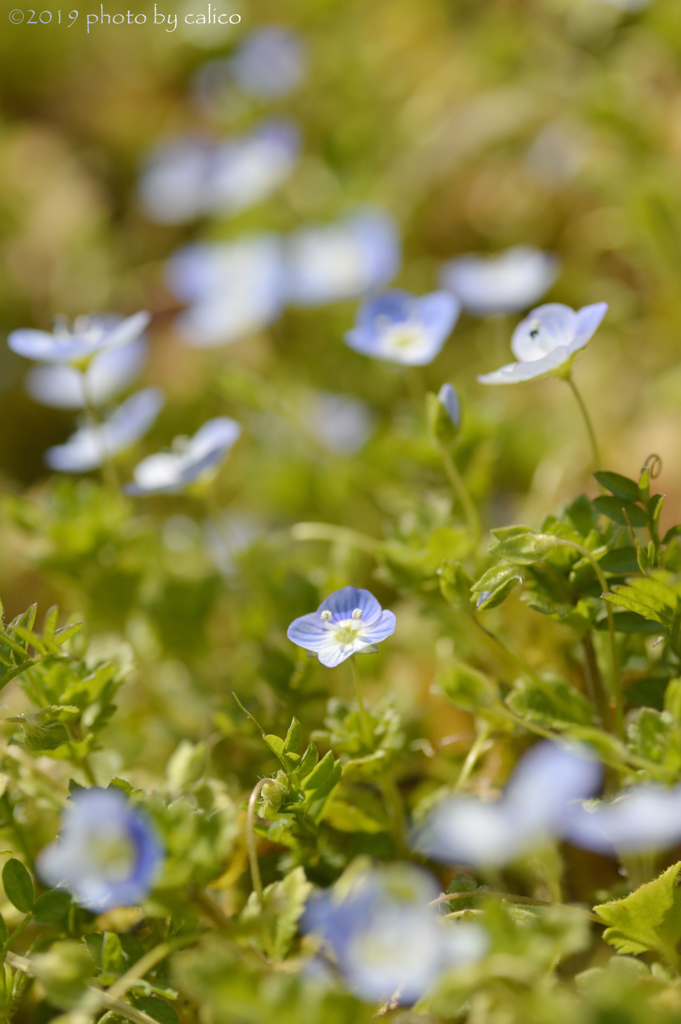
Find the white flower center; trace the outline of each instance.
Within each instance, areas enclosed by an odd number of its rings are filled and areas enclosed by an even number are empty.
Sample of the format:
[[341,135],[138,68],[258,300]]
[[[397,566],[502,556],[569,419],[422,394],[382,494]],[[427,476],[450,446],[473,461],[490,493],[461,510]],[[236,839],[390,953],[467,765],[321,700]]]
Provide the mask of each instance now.
[[363,624],[361,619],[352,618],[335,623],[333,627],[334,638],[338,644],[343,645],[352,644],[362,632]]
[[119,833],[115,835],[92,836],[89,843],[89,851],[93,860],[109,881],[122,881],[128,878],[132,872],[136,858],[136,851],[133,843],[127,835]]
[[384,342],[387,349],[398,352],[421,348],[425,339],[423,328],[414,322],[407,321],[383,328]]

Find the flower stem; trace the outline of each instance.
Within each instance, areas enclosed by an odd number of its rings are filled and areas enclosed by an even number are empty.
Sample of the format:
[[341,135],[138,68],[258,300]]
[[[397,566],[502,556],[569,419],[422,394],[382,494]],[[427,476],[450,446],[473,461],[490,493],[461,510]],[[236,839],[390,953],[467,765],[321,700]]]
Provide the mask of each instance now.
[[571,374],[564,378],[572,391],[578,404],[586,429],[588,435],[591,448],[594,470],[599,471],[601,465],[601,461],[597,442],[593,425],[583,398],[574,381]]
[[362,735],[368,750],[371,750],[373,743],[373,733],[365,707],[363,699],[359,674],[354,654],[350,660],[358,706]]
[[482,530],[479,515],[451,455],[443,445],[439,445],[441,455],[444,467],[453,489],[454,493],[462,508],[470,529],[474,536],[476,543],[481,538]]
[[257,852],[257,839],[254,828],[255,824],[256,805],[263,787],[268,780],[264,777],[254,787],[249,797],[247,813],[246,838],[253,889],[257,894],[262,907],[263,898],[263,888]]
[[[611,697],[614,703],[615,732],[620,738],[624,738],[623,700],[619,661],[617,650],[614,618],[611,603],[605,600],[610,647],[611,673]],[[608,584],[598,562],[586,548],[574,542],[562,539],[558,539],[559,544],[570,547],[578,551],[589,560],[597,576],[603,595],[608,591]]]
[[488,738],[489,728],[488,723],[483,723],[480,728],[478,734],[467,755],[456,782],[453,788],[454,793],[460,791],[468,780],[481,753],[482,753]]

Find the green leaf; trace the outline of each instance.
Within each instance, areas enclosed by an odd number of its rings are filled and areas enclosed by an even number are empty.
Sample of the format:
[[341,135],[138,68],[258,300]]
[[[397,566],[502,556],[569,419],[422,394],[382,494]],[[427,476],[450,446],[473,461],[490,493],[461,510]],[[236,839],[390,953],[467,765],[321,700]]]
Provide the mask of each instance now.
[[681,767],[681,744],[677,725],[673,716],[669,711],[660,711],[645,707],[640,709],[634,720],[629,724],[627,732],[632,751],[636,754],[652,762],[664,765],[675,775]]
[[283,760],[284,750],[284,740],[277,736],[272,734],[267,734],[264,738],[266,744],[273,753],[281,760]]
[[313,769],[319,760],[319,755],[316,746],[311,742],[306,749],[299,764],[295,770],[297,775],[305,775]]
[[311,772],[305,778],[302,785],[305,790],[315,790],[321,788],[330,778],[334,768],[334,756],[332,751],[328,751],[327,753]]
[[33,912],[35,919],[38,923],[45,924],[51,923],[59,919],[67,913],[71,905],[71,896],[67,891],[60,889],[54,889],[41,894],[35,901],[33,908]]
[[490,553],[495,557],[520,565],[531,565],[543,559],[549,551],[558,546],[559,542],[556,537],[550,535],[537,533],[525,527],[523,532],[500,541],[490,549]]
[[671,630],[676,614],[678,606],[678,596],[672,588],[658,578],[652,577],[630,579],[626,585],[614,587],[612,591],[604,595],[605,599],[629,611],[634,611],[648,619],[658,622]]
[[459,610],[470,610],[470,593],[474,582],[472,578],[460,563],[447,558],[437,570],[439,578],[440,589],[446,600],[455,608]]
[[677,886],[677,878],[681,866],[680,862],[669,868],[656,879],[638,888],[626,898],[593,907],[594,911],[609,926],[602,937],[622,953],[638,954],[650,950],[658,951],[676,970],[679,963],[679,957],[676,947],[681,938],[681,891]]
[[593,475],[599,483],[617,497],[633,502],[639,501],[639,486],[636,482],[617,473],[611,472],[598,472]]
[[33,883],[30,874],[24,865],[17,858],[12,858],[5,863],[2,874],[3,887],[8,900],[19,910],[23,913],[29,913],[33,908],[35,896]]
[[586,495],[582,494],[571,503],[566,510],[567,515],[575,529],[584,539],[588,536],[591,530],[595,528],[597,520],[597,515],[590,500]]
[[[616,632],[627,633],[639,633],[659,635],[663,632],[662,628],[655,622],[647,619],[643,616],[633,611],[628,611],[613,614],[614,627]],[[608,631],[609,627],[607,615],[596,623],[596,629],[600,631]]]
[[284,741],[284,751],[288,753],[297,751],[300,745],[302,734],[302,727],[299,721],[294,716]]
[[274,959],[283,959],[289,949],[297,931],[298,922],[303,914],[307,900],[312,890],[312,884],[307,880],[303,867],[297,867],[282,880],[274,883],[265,890],[265,895],[269,894],[276,911],[276,917],[274,931],[273,955]]
[[455,706],[465,711],[476,712],[485,707],[489,706],[498,696],[497,688],[485,675],[460,662],[437,677],[437,683],[442,691]]
[[622,498],[602,496],[594,499],[594,505],[598,511],[619,524],[627,526],[627,517],[632,528],[648,526],[648,515],[640,506]]
[[600,566],[603,571],[615,574],[633,574],[639,572],[636,550],[631,544],[623,547],[608,551],[599,562]]
[[114,932],[107,931],[103,935],[103,939],[101,951],[101,963],[104,973],[117,975],[121,973],[125,970],[125,962],[123,956],[121,944],[118,935]]
[[163,999],[153,995],[141,995],[131,990],[129,997],[134,1006],[146,1013],[160,1024],[179,1024],[179,1019],[177,1014],[173,1007]]
[[514,690],[506,699],[507,705],[519,716],[537,724],[545,726],[562,726],[571,724],[586,725],[595,725],[595,713],[589,700],[579,691],[560,678],[549,678],[540,680],[521,680]]
[[390,825],[383,802],[374,792],[355,786],[348,790],[342,789],[340,796],[336,796],[328,805],[323,816],[323,820],[337,830],[348,833],[360,832],[374,834],[389,831]]

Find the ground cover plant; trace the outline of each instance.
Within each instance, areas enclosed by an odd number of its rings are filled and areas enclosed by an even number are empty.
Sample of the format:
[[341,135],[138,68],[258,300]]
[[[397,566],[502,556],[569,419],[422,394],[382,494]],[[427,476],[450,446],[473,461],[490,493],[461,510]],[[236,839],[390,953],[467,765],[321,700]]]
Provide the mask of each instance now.
[[0,689],[0,1019],[37,1024],[362,1024],[378,1017],[401,1024],[671,1024],[681,1020],[681,380],[678,367],[680,194],[681,24],[674,0],[539,0],[246,3],[229,25],[199,21],[199,10],[145,5],[116,32],[101,11],[32,26],[12,16],[0,42],[5,113],[0,124]]

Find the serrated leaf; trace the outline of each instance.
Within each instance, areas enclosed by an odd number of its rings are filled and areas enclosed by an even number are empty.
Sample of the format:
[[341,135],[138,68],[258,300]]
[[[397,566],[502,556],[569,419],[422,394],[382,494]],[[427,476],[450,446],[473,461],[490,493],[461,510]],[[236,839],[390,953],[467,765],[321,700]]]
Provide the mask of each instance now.
[[33,908],[35,896],[33,883],[30,874],[24,865],[17,858],[12,858],[5,863],[2,874],[3,887],[8,900],[19,910],[23,913],[29,913]]
[[620,952],[637,954],[648,950],[658,951],[673,967],[678,968],[679,957],[676,947],[681,938],[681,890],[676,886],[681,862],[672,866],[651,882],[645,884],[623,899],[595,906],[594,911],[609,926],[602,937]]
[[643,527],[648,525],[648,515],[640,506],[622,498],[602,496],[595,499],[593,503],[598,511],[619,524],[627,526],[627,516],[631,527]]
[[538,680],[533,679],[520,681],[514,690],[506,699],[507,705],[519,716],[537,724],[545,726],[562,726],[574,724],[587,726],[595,724],[595,712],[589,700],[579,691],[562,679],[554,678]]
[[620,474],[612,472],[597,472],[593,475],[599,483],[607,490],[619,498],[634,502],[639,501],[639,485],[634,481]]
[[531,565],[541,560],[560,543],[555,537],[547,534],[543,534],[527,529],[523,532],[515,534],[500,541],[489,550],[494,557],[519,565]]
[[101,965],[104,972],[116,975],[122,973],[125,969],[125,964],[120,940],[118,936],[115,932],[108,931],[103,934],[103,939],[100,956],[101,956]]

